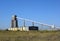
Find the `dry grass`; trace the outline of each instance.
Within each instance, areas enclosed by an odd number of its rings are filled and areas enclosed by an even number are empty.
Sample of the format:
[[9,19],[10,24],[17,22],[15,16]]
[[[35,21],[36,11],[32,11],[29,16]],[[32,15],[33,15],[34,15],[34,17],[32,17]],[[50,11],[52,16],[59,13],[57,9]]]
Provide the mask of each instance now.
[[0,41],[60,41],[60,31],[27,31],[29,32],[24,31],[20,32],[22,31],[14,31],[16,32],[10,31],[0,31]]

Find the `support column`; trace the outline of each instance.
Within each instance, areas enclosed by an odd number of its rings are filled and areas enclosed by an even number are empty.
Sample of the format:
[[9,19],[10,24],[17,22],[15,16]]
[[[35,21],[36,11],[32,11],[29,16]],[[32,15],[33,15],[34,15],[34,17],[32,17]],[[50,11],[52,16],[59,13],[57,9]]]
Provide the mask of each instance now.
[[32,22],[32,26],[34,26],[34,22]]

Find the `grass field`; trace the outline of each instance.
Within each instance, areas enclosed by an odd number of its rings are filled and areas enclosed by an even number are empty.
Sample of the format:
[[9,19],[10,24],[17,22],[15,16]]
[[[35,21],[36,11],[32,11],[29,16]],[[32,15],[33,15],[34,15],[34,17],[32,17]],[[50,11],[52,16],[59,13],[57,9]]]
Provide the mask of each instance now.
[[29,32],[25,31],[0,31],[0,41],[60,41],[60,31],[27,31]]

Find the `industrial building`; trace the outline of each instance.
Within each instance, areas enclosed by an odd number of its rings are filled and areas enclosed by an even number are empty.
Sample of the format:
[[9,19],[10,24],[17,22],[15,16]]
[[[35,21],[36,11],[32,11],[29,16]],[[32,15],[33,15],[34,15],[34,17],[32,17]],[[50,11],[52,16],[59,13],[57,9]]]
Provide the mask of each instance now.
[[[34,30],[38,30],[38,27],[32,26],[27,26],[29,27],[25,26],[25,20],[24,22],[24,26],[20,27],[18,27],[18,23],[17,16],[16,15],[12,16],[11,25],[11,27],[7,29],[13,31],[19,31],[17,30],[21,31],[25,31]],[[34,24],[33,23],[33,25],[34,25]]]
[[[55,25],[51,25],[45,24],[38,22],[27,19],[17,17],[17,15],[13,15],[11,21],[11,27],[7,29],[9,30],[14,31],[24,31],[37,30],[42,30],[38,28],[42,27],[40,28],[43,28],[45,26],[49,26],[47,28],[55,29]],[[19,19],[23,21],[23,26],[19,27],[18,24],[18,19]],[[32,26],[27,26],[25,25],[26,21],[33,23],[32,24]],[[33,24],[37,24],[42,25],[40,27],[36,26]]]

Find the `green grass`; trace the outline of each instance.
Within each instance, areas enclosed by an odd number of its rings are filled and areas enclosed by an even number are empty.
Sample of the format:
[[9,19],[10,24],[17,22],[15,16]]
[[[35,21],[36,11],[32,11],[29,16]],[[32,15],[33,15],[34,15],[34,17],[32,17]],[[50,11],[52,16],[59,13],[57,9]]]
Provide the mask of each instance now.
[[25,31],[0,31],[0,41],[60,41],[60,31],[27,31],[29,32]]

